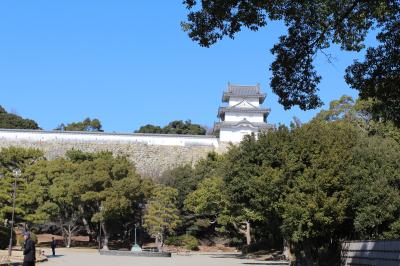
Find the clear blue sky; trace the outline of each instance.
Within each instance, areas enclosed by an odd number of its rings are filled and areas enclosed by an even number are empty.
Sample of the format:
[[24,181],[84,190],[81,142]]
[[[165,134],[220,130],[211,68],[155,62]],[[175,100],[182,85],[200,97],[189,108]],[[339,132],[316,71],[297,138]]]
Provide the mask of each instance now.
[[[267,122],[288,124],[295,115],[305,122],[315,115],[316,111],[303,112],[296,108],[286,111],[278,104],[276,95],[272,93],[269,87],[270,72],[269,65],[274,59],[269,50],[286,31],[281,23],[273,23],[258,32],[242,31],[234,40],[226,39],[210,48],[203,48],[190,40],[180,27],[180,22],[185,19],[186,11],[181,0],[136,1],[126,0],[67,0],[61,1],[27,0],[23,1],[1,0],[0,5],[0,105],[22,116],[36,120],[43,129],[52,129],[62,122],[67,123],[88,117],[101,119],[105,131],[130,132],[147,123],[162,125],[176,119],[190,119],[195,123],[211,126],[216,119],[217,109],[221,102],[221,96],[228,82],[239,84],[261,84],[262,88],[268,95],[264,105],[273,109]],[[363,54],[344,52],[335,47],[329,51],[336,59],[332,65],[321,55],[316,60],[317,69],[323,78],[320,87],[320,96],[326,104],[344,94],[356,96],[357,92],[349,88],[343,78],[345,68],[356,58],[362,58]]]

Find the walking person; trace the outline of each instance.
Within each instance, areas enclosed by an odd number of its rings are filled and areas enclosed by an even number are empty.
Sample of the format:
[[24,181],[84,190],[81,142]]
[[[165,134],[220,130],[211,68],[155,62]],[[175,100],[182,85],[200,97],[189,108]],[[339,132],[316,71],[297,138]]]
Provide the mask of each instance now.
[[54,237],[52,237],[51,246],[52,251],[52,255],[55,256],[56,241],[55,241]]
[[36,257],[35,254],[36,252],[35,247],[35,243],[30,237],[30,233],[28,232],[24,232],[24,234],[23,234],[25,242],[24,243],[24,248],[23,253],[24,255],[23,266],[34,266],[35,264]]

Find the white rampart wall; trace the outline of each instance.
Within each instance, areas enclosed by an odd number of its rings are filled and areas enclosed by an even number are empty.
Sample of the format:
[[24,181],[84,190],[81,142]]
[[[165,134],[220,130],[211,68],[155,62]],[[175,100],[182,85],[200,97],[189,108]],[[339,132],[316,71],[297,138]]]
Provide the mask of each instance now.
[[96,132],[86,132],[64,131],[52,131],[30,130],[20,130],[0,129],[0,141],[9,140],[21,140],[38,142],[55,141],[66,141],[89,142],[116,142],[139,143],[150,145],[171,146],[212,146],[216,148],[220,145],[217,138],[212,136],[178,135],[158,134],[142,134],[138,133],[132,134],[110,133]]

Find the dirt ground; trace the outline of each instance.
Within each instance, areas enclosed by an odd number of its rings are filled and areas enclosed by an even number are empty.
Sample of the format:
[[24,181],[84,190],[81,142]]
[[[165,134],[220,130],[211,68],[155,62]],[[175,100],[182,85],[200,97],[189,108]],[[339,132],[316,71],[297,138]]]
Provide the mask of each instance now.
[[[133,265],[144,266],[221,266],[229,266],[264,265],[288,265],[283,262],[270,262],[251,259],[245,259],[240,257],[238,253],[226,253],[222,252],[216,253],[205,253],[197,252],[193,253],[173,254],[171,258],[157,258],[114,256],[100,255],[95,249],[77,249],[73,248],[70,249],[62,248],[56,250],[56,257],[49,256],[47,261],[37,265],[50,266],[65,266],[69,265],[80,266],[104,266],[108,265],[117,266]],[[50,249],[45,250],[45,254],[50,254]]]

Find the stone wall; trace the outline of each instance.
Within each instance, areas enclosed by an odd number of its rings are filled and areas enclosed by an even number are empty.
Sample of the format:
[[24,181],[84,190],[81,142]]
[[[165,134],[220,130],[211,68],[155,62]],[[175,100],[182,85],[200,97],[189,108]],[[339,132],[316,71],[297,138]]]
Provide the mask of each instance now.
[[400,240],[378,240],[374,241],[364,240],[366,241],[361,240],[359,241],[346,241],[342,243],[341,258],[342,258],[341,265],[352,265],[375,266],[400,266]]
[[164,171],[186,163],[194,163],[200,159],[205,157],[209,152],[214,151],[220,153],[226,151],[226,146],[220,144],[217,138],[205,136],[196,136],[145,134],[121,134],[99,133],[75,132],[62,132],[31,130],[8,130],[0,129],[0,148],[13,146],[31,148],[37,148],[43,151],[47,159],[52,159],[64,156],[66,152],[71,149],[75,149],[89,152],[106,151],[110,151],[114,154],[127,156],[135,165],[139,173],[143,175],[155,178],[161,175]]

